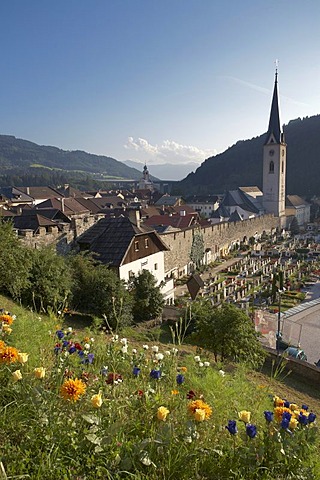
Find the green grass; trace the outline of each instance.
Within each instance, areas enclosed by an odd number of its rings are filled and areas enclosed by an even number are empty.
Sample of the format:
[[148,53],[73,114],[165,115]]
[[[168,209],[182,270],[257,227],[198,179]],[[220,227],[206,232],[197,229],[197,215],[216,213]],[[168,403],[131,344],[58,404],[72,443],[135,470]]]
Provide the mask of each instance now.
[[[290,377],[282,377],[280,383],[267,372],[254,372],[241,365],[215,363],[211,354],[192,345],[173,345],[169,327],[163,324],[153,328],[127,328],[122,334],[128,338],[126,353],[125,342],[95,330],[82,318],[73,318],[72,333],[68,329],[71,319],[42,315],[28,311],[0,296],[1,306],[17,316],[12,325],[12,334],[1,333],[5,343],[29,354],[27,363],[0,364],[0,460],[8,478],[28,478],[36,480],[48,480],[145,479],[152,480],[271,479],[317,479],[320,470],[317,449],[319,445],[318,429],[314,423],[306,427],[299,425],[291,435],[275,422],[267,425],[263,414],[264,410],[273,410],[273,396],[278,395],[298,404],[307,403],[314,412],[320,407],[320,395],[312,398],[310,390],[304,394],[297,386],[286,386],[284,382]],[[60,389],[65,380],[78,378],[84,382],[85,392],[74,402],[62,398]],[[191,401],[186,395],[191,391],[212,409],[212,414],[202,422],[189,412]],[[257,436],[252,439],[246,434],[246,425],[237,418],[242,409],[251,412],[251,423],[257,426]],[[65,353],[74,342],[80,343],[88,359],[88,351],[94,354],[93,363],[82,363],[77,352],[69,355]],[[229,420],[237,420],[238,433],[232,436],[225,427]],[[106,372],[121,375],[121,383],[107,383]],[[98,409],[93,406],[92,397],[100,392],[103,404]],[[34,369],[38,367],[47,368],[43,379],[35,378]],[[158,418],[158,407],[165,407],[169,412],[165,420]],[[150,377],[151,370],[161,370],[161,376],[158,380]],[[14,383],[12,373],[21,370],[22,379]],[[209,366],[201,366],[195,358],[199,354],[203,362],[209,362]],[[62,329],[65,338],[59,340],[55,331]],[[140,367],[140,374],[134,377],[133,366]],[[183,375],[185,381],[177,383],[177,374]],[[157,345],[163,358],[151,349]],[[56,355],[53,349],[58,343],[60,350]],[[67,339],[70,344],[64,348],[62,342]]]

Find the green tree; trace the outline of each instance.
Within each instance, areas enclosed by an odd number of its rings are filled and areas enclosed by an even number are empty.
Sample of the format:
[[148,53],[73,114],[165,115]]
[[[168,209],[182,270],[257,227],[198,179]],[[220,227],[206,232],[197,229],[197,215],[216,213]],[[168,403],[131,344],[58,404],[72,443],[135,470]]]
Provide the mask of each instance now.
[[64,257],[58,255],[52,247],[44,247],[44,248],[32,250],[31,257],[32,262],[29,273],[29,286],[24,290],[23,297],[24,303],[31,305],[38,311],[46,311],[50,308],[56,311],[63,309],[66,305],[70,296],[72,279],[70,270]]
[[299,234],[300,230],[297,219],[298,218],[294,217],[290,225],[290,231],[291,235],[294,235]]
[[0,291],[5,294],[10,296],[17,301],[21,301],[22,293],[29,285],[29,272],[31,265],[31,250],[23,246],[22,245],[13,229],[12,223],[4,220],[0,220],[0,269],[1,273],[0,278]]
[[164,303],[163,296],[161,293],[160,288],[157,284],[156,278],[149,271],[144,269],[141,273],[134,277],[129,287],[133,298],[133,313],[134,321],[137,322],[154,319],[162,313]]
[[73,308],[81,312],[95,315],[99,317],[105,317],[112,330],[116,331],[121,328],[132,323],[132,299],[124,284],[114,272],[105,265],[93,260],[90,255],[77,254],[70,258],[73,279],[72,294],[72,304]]
[[199,232],[195,232],[193,238],[193,240],[190,253],[190,260],[193,262],[197,269],[199,269],[203,261],[204,253],[204,242],[202,234]]
[[202,301],[192,307],[192,313],[195,323],[195,337],[198,342],[205,347],[212,350],[217,360],[219,354],[222,361],[230,359],[247,363],[254,367],[260,366],[264,359],[264,354],[262,346],[258,339],[258,335],[250,318],[245,313],[234,306],[227,304],[223,304],[221,308],[213,307],[209,301]]

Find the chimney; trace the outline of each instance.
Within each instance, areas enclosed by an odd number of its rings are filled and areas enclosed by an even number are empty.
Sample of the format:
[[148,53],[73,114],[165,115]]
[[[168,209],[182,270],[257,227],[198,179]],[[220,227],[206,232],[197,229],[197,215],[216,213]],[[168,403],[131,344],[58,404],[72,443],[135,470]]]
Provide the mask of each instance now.
[[65,211],[64,198],[61,198],[61,211],[64,212]]
[[132,224],[133,224],[139,228],[140,228],[140,222],[141,224],[140,215],[140,211],[138,210],[131,210],[127,213],[129,213],[129,218]]

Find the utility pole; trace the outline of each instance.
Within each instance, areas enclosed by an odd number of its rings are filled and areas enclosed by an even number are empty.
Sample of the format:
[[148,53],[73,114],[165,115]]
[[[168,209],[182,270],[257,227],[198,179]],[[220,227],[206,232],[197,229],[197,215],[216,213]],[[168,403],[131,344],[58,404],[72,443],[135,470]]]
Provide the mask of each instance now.
[[276,344],[277,356],[281,355],[280,354],[280,350],[281,331],[281,291],[282,290],[278,289],[278,312],[277,331],[276,340]]

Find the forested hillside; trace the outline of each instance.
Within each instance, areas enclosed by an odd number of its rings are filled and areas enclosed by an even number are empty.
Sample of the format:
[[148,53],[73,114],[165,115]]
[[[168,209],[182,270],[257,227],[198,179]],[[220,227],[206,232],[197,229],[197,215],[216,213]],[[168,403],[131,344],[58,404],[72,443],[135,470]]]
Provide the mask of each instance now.
[[[190,174],[176,186],[179,192],[221,192],[241,186],[257,185],[262,189],[262,171],[263,147],[266,133],[250,140],[240,141],[222,153],[206,160],[195,172]],[[319,182],[320,172],[320,115],[299,119],[291,120],[284,128],[287,145],[287,193],[308,196],[320,194],[320,186]]]

